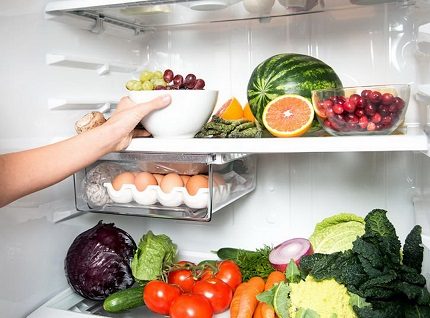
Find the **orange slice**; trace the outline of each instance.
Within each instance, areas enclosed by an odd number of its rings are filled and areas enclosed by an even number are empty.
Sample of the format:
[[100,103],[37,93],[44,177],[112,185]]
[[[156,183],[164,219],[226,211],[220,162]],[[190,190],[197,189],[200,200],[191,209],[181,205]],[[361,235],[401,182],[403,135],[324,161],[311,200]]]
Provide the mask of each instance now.
[[256,120],[251,110],[249,103],[247,103],[244,108],[243,111],[243,117],[249,121],[254,122]]
[[222,107],[217,111],[216,115],[226,120],[236,120],[241,119],[244,117],[242,105],[240,103],[235,97],[232,97],[224,103]]
[[323,100],[319,100],[318,96],[316,94],[312,94],[312,101],[314,110],[317,115],[322,118],[327,118],[326,111],[325,112],[324,102]]
[[273,135],[279,137],[294,137],[304,135],[311,126],[314,116],[314,110],[312,104],[305,98],[299,95],[291,94],[287,94],[279,97],[270,102],[265,108],[262,115],[263,123],[267,130]]

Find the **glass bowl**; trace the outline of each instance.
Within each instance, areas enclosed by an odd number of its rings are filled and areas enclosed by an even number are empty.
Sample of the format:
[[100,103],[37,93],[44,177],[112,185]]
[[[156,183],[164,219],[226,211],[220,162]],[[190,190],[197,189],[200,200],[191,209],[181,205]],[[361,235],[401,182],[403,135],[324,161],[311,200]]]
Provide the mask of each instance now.
[[403,123],[409,100],[410,94],[410,85],[406,84],[391,84],[389,85],[381,85],[365,86],[347,87],[332,89],[324,89],[312,91],[312,101],[316,116],[319,122],[326,132],[335,136],[362,135],[385,135],[390,134],[394,131]]

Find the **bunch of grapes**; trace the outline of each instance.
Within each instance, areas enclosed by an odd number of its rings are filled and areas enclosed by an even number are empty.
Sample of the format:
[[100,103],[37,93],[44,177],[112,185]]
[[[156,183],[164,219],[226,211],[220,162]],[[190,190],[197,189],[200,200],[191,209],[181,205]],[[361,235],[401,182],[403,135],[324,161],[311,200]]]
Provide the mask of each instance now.
[[153,72],[145,70],[140,75],[139,80],[131,80],[127,81],[126,86],[128,90],[138,91],[143,90],[161,90],[184,89],[194,89],[199,90],[204,89],[205,83],[203,79],[197,79],[195,75],[191,73],[184,78],[182,75],[178,74],[174,75],[173,70],[168,69],[163,72],[158,70]]

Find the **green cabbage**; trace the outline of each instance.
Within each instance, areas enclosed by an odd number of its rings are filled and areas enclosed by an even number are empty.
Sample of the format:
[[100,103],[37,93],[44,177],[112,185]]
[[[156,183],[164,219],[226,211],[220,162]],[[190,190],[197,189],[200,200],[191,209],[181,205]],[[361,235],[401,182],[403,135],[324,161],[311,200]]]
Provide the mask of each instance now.
[[158,279],[161,275],[165,267],[172,264],[175,260],[177,251],[177,247],[167,235],[162,234],[158,235],[154,235],[152,231],[148,231],[140,240],[132,261],[131,264],[132,273],[135,279],[139,281],[148,281]]
[[365,231],[365,224],[364,219],[354,214],[348,213],[341,213],[327,218],[317,224],[312,235],[311,234],[310,239],[314,252],[317,253],[330,254],[335,252],[344,251],[352,248],[352,242],[356,240],[356,238],[362,236]]

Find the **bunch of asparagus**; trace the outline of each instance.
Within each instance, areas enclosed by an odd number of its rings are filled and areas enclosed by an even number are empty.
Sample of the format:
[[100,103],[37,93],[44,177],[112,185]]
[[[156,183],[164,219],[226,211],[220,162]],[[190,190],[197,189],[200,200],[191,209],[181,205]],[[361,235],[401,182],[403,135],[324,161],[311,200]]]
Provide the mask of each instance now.
[[195,138],[258,138],[262,137],[262,130],[258,123],[259,122],[255,122],[249,121],[245,119],[235,120],[227,120],[223,119],[219,116],[213,115],[211,121],[205,124],[199,132],[195,136]]

